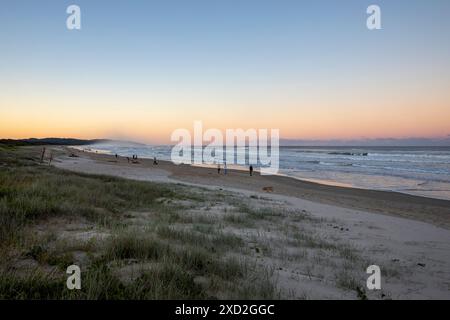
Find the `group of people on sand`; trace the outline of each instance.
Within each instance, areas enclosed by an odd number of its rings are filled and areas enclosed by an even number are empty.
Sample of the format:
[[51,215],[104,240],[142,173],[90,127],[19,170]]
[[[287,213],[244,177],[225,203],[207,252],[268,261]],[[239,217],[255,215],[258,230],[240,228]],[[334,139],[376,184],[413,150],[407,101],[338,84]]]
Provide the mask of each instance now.
[[[138,155],[132,155],[131,162],[134,163],[138,163]],[[158,162],[156,157],[154,157],[153,160],[153,165],[158,165]],[[130,162],[130,157],[126,157],[128,162],[129,164]],[[115,156],[117,160],[118,156],[118,155],[116,154]]]
[[[249,167],[249,173],[251,177],[253,174],[253,167],[251,164]],[[224,175],[227,175],[227,164],[228,163],[224,162]],[[221,164],[219,163],[217,169],[219,175],[221,172]]]
[[[138,156],[136,155],[132,155],[132,163],[137,163]],[[130,158],[128,156],[127,159],[128,163],[130,162]],[[118,157],[116,153],[116,158]]]

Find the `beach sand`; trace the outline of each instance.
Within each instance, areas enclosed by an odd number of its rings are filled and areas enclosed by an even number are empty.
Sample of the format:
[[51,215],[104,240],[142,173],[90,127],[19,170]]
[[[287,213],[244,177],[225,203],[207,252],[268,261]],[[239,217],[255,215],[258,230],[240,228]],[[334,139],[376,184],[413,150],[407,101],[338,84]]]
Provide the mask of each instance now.
[[[383,266],[382,293],[370,292],[370,298],[443,299],[450,299],[450,201],[439,200],[408,195],[392,192],[374,191],[321,185],[280,176],[261,176],[257,173],[251,177],[244,171],[228,170],[228,175],[218,174],[216,168],[202,168],[185,165],[176,166],[169,162],[161,161],[156,166],[151,159],[139,159],[137,164],[129,163],[126,158],[80,151],[58,147],[59,156],[52,162],[56,167],[83,173],[109,175],[138,180],[184,184],[215,190],[226,190],[244,199],[262,199],[259,204],[253,200],[248,204],[267,206],[271,202],[289,209],[301,209],[316,219],[323,219],[319,227],[311,227],[314,234],[323,239],[349,244],[363,255],[367,265],[374,264]],[[285,291],[293,292],[293,298],[304,296],[308,298],[355,298],[338,290],[326,280],[326,276],[316,279],[307,273],[297,271],[305,267],[324,268],[322,273],[327,274],[327,269],[321,265],[322,257],[315,255],[314,261],[289,263],[283,262],[282,266],[276,268],[277,283]],[[258,235],[267,237],[266,241],[273,250],[295,250],[299,254],[298,248],[288,248],[277,246],[276,241],[282,235],[259,230]],[[262,258],[264,264],[277,266],[276,258]],[[365,269],[355,270],[342,270],[364,277]],[[248,230],[232,230],[243,236],[248,236]],[[327,260],[327,267],[332,269],[336,262]],[[271,192],[263,192],[267,186]]]
[[64,161],[56,162],[55,165],[62,168],[83,172],[118,176],[131,179],[164,182],[182,182],[205,186],[217,186],[229,189],[238,189],[259,192],[264,192],[263,188],[270,187],[274,194],[290,196],[325,204],[347,208],[363,210],[376,213],[380,213],[417,220],[430,223],[440,227],[450,229],[450,201],[410,195],[396,192],[371,190],[343,187],[325,185],[277,175],[263,176],[256,172],[249,178],[249,172],[229,169],[227,175],[223,175],[223,169],[219,176],[216,168],[207,168],[188,165],[175,165],[168,161],[159,161],[157,166],[153,165],[153,159],[139,159],[137,164],[128,163],[126,158],[120,157],[116,158],[110,155],[90,153],[72,149],[66,154],[73,153],[81,158],[63,158]]

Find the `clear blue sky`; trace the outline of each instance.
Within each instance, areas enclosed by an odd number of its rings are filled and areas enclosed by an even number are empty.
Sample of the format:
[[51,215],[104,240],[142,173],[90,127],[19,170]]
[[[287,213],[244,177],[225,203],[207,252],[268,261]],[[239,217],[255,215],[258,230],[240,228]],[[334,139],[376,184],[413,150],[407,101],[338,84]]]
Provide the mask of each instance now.
[[[416,1],[369,1],[361,0],[331,1],[199,0],[167,1],[15,1],[2,1],[0,8],[0,115],[13,121],[37,108],[55,113],[55,117],[74,117],[75,109],[81,114],[98,110],[99,116],[110,110],[110,116],[104,117],[103,130],[85,135],[107,134],[110,127],[122,124],[116,119],[125,117],[131,123],[130,111],[141,117],[150,113],[162,119],[185,118],[185,122],[168,123],[167,128],[155,123],[162,138],[176,126],[190,123],[193,119],[203,117],[213,125],[222,126],[246,122],[229,116],[240,112],[242,116],[256,115],[257,119],[248,125],[280,127],[287,137],[308,138],[345,138],[395,136],[434,136],[447,133],[442,118],[450,114],[444,110],[450,84],[450,0]],[[351,113],[364,123],[376,118],[373,126],[378,126],[388,114],[392,101],[398,99],[402,111],[394,112],[393,117],[401,118],[409,105],[425,123],[417,123],[417,133],[414,129],[414,118],[408,118],[397,133],[394,122],[380,133],[375,130],[338,131],[347,123],[339,118],[341,113]],[[334,117],[324,121],[335,128],[328,132],[303,125],[307,129],[296,131],[292,118],[306,116],[315,122],[331,113]],[[380,5],[382,12],[382,31],[369,31],[366,27],[366,7],[371,4]],[[82,31],[66,30],[66,7],[71,4],[80,5],[82,14]],[[425,119],[422,114],[427,105],[432,107],[432,117]],[[138,132],[124,131],[119,134],[140,136],[144,134],[144,128]],[[211,107],[222,121],[216,123],[210,116]],[[35,135],[52,134],[39,129]],[[308,108],[320,110],[320,115]],[[66,125],[76,126],[75,120]],[[366,104],[368,97],[375,99]],[[374,110],[379,107],[380,115]]]

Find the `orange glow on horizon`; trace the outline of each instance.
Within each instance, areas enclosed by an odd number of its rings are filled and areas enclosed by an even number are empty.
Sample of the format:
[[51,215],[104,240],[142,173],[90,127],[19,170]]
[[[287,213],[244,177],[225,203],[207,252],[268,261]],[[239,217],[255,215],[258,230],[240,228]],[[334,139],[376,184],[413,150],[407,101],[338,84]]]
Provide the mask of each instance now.
[[287,101],[256,101],[249,103],[238,101],[226,101],[218,104],[208,100],[198,104],[193,101],[167,101],[160,99],[150,103],[142,99],[97,99],[92,102],[90,97],[73,101],[56,96],[51,99],[36,97],[4,101],[0,100],[0,138],[21,138],[68,137],[85,139],[106,138],[128,140],[151,143],[170,143],[170,136],[174,129],[183,128],[192,130],[194,120],[203,121],[204,129],[217,128],[221,130],[241,128],[245,129],[254,128],[280,129],[281,138],[309,140],[333,140],[423,137],[427,138],[444,137],[450,135],[450,109],[444,96],[426,100],[415,97],[402,98],[389,96],[368,103],[362,95],[355,94],[332,102],[330,97],[326,98],[309,97],[295,103]]

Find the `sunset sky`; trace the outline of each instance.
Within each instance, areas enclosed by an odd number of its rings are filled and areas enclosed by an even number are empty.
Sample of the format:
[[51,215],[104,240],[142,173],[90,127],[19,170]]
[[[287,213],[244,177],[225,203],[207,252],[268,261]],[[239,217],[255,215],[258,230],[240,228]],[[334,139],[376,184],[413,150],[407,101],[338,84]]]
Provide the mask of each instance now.
[[[31,1],[9,0],[0,3],[0,138],[57,137],[98,138],[117,138],[153,143],[169,143],[172,131],[178,128],[192,128],[193,120],[202,120],[206,128],[277,128],[284,139],[354,139],[371,138],[442,137],[450,135],[450,1],[375,0],[317,1],[234,0],[86,1],[77,0]],[[371,4],[380,5],[382,12],[382,30],[369,31],[366,27],[366,8]],[[81,30],[66,29],[66,7],[74,3],[81,7]]]

